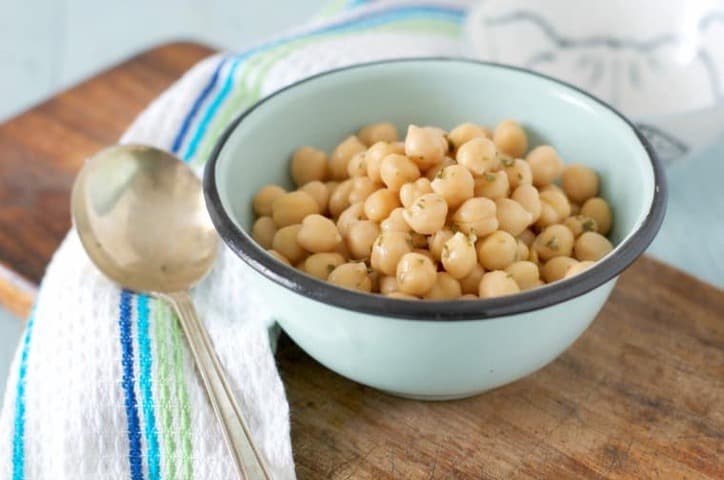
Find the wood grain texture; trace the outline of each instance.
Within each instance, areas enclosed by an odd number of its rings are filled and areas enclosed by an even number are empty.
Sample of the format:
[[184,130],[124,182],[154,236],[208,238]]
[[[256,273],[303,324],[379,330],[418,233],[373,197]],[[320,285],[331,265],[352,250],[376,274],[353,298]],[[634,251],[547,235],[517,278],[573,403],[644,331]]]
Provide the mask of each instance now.
[[[394,398],[347,380],[322,367],[283,337],[277,358],[291,404],[293,444],[299,479],[304,479],[653,478],[724,478],[724,293],[653,260],[643,257],[624,274],[597,320],[569,350],[549,366],[523,380],[472,399],[442,403],[424,403]],[[115,141],[143,106],[209,50],[193,44],[173,44],[145,53],[62,94],[0,126],[0,303],[24,314],[34,293],[32,284],[17,279],[23,277],[36,283],[69,225],[68,204],[70,184],[84,157]]]
[[295,455],[299,479],[410,479],[595,478],[635,479],[724,478],[724,293],[685,274],[644,257],[624,273],[603,311],[575,345],[550,365],[523,380],[471,399],[441,403],[426,403],[399,399],[354,383],[328,371],[298,349],[289,339],[281,341],[278,358],[290,402]]
[[22,319],[26,319],[32,307],[37,291],[37,287],[32,283],[19,276],[10,268],[4,265],[0,261],[0,306]]
[[46,265],[70,226],[68,193],[76,172],[85,158],[103,147],[114,143],[140,111],[191,66],[214,51],[193,43],[175,43],[162,46],[137,56],[66,91],[0,125],[0,260],[15,275],[0,275],[0,304],[7,305],[16,315],[25,316],[29,307],[26,300],[18,301],[17,296],[28,290],[15,279],[25,279],[36,284],[41,279]]

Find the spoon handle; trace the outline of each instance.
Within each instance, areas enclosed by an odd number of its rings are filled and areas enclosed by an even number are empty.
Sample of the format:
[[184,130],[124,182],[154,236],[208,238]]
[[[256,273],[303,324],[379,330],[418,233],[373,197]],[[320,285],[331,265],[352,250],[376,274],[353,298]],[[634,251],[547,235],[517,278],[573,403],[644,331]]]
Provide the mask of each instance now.
[[254,444],[247,424],[235,399],[225,374],[214,350],[207,332],[197,314],[188,291],[168,293],[157,294],[172,305],[178,316],[205,387],[207,394],[223,433],[226,444],[237,468],[239,478],[247,480],[268,480],[272,478],[259,451]]

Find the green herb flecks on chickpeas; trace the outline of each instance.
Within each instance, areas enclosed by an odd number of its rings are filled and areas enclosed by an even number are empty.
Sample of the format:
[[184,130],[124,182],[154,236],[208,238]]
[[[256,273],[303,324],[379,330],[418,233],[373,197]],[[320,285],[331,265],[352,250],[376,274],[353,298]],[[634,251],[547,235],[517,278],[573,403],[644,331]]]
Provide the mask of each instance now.
[[297,190],[289,191],[278,185],[264,185],[252,199],[256,219],[251,230],[253,238],[276,259],[321,280],[345,288],[384,295],[393,298],[443,300],[497,297],[531,289],[574,276],[590,268],[614,248],[607,236],[613,223],[611,207],[600,195],[600,180],[596,171],[581,163],[568,163],[552,145],[529,146],[528,137],[522,125],[513,120],[504,120],[492,129],[468,121],[447,132],[437,127],[409,125],[403,139],[393,123],[383,122],[367,125],[345,138],[330,153],[305,145],[291,154],[290,175]]

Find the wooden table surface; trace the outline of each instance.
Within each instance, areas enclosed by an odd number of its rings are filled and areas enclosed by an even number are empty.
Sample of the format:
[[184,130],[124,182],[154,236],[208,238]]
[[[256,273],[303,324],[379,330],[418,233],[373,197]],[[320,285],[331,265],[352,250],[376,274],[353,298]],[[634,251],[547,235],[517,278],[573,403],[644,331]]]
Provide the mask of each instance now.
[[[320,366],[285,337],[281,339],[278,360],[290,401],[294,451],[299,479],[594,478],[724,478],[724,292],[649,258],[641,258],[621,278],[616,289],[596,321],[572,347],[552,364],[523,380],[472,399],[441,403],[426,403],[394,398],[340,377]],[[0,304],[23,316],[27,313],[39,281],[51,255],[69,227],[68,196],[73,177],[84,157],[115,141],[139,111],[191,65],[212,51],[191,43],[176,43],[150,50],[59,95],[0,126]]]

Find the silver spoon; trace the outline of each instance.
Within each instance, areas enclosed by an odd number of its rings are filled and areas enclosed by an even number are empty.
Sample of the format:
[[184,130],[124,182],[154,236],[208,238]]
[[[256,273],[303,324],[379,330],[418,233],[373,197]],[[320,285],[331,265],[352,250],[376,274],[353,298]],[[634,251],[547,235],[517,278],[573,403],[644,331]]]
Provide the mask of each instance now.
[[250,432],[215,353],[208,335],[195,310],[188,290],[209,272],[215,260],[218,242],[216,233],[206,211],[200,181],[188,166],[167,152],[147,146],[124,145],[111,147],[96,154],[85,163],[74,184],[71,199],[72,216],[81,241],[89,256],[101,272],[120,285],[131,290],[150,293],[171,303],[178,316],[218,421],[240,477],[248,480],[271,479],[268,468],[251,438]]

